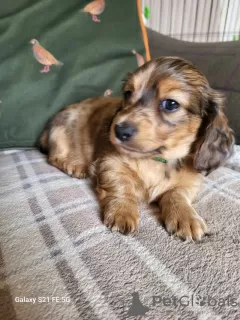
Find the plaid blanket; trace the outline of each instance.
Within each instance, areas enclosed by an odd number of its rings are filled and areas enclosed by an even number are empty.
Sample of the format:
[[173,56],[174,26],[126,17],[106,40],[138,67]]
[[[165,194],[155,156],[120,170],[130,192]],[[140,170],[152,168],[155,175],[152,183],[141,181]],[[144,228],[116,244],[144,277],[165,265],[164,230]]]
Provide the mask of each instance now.
[[165,230],[154,221],[150,214],[155,208],[140,204],[142,218],[139,232],[133,236],[126,236],[110,231],[102,225],[99,216],[99,207],[88,180],[72,179],[46,163],[44,156],[35,150],[0,154],[0,319],[22,320],[47,319],[91,320],[154,319],[158,320],[197,319],[202,320],[229,319],[240,319],[240,279],[239,275],[240,257],[240,147],[237,146],[235,155],[226,166],[215,171],[207,177],[194,205],[196,209],[206,220],[211,233],[199,243],[185,243],[168,235]]

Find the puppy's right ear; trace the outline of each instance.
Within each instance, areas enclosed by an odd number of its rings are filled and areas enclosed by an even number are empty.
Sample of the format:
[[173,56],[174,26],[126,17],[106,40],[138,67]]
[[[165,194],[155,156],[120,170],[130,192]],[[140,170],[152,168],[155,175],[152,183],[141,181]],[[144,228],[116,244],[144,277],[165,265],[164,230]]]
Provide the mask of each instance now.
[[225,98],[222,95],[222,94],[210,88],[209,92],[206,110],[205,115],[204,113],[202,122],[196,143],[197,148],[195,149],[194,165],[198,172],[209,173],[220,166],[225,164],[226,160],[230,157],[233,151],[234,143],[235,141],[232,129],[228,125],[228,121],[223,111]]

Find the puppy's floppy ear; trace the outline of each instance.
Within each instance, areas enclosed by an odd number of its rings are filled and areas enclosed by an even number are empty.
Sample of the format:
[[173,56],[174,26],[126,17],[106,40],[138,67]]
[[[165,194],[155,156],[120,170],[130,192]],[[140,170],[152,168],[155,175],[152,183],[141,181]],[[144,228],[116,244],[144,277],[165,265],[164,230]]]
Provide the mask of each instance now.
[[235,141],[232,129],[229,128],[227,119],[223,112],[225,99],[222,94],[210,88],[209,87],[209,91],[205,99],[202,123],[199,130],[195,148],[194,165],[198,172],[210,173],[213,170],[224,164],[233,152],[234,142]]

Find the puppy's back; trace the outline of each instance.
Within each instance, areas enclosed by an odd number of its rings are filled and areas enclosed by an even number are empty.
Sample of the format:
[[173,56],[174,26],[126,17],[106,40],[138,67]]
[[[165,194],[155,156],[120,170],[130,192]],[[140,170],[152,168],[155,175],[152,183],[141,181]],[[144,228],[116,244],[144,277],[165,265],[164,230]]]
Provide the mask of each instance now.
[[47,124],[39,140],[39,146],[41,151],[48,154],[52,144],[52,148],[57,143],[61,143],[61,133],[57,138],[56,132],[64,132],[68,141],[69,147],[73,148],[78,144],[91,144],[91,139],[95,140],[96,133],[101,130],[103,122],[111,119],[120,105],[122,99],[113,97],[96,97],[87,99],[79,103],[74,104],[67,107],[58,112]]

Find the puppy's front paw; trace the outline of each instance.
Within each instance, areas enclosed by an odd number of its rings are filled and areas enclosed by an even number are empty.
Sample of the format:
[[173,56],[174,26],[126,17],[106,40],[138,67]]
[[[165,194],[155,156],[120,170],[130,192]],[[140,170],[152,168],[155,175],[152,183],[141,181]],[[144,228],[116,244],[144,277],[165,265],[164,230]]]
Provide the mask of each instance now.
[[140,219],[139,214],[137,210],[133,211],[132,211],[130,207],[129,210],[123,210],[119,209],[115,211],[114,212],[114,208],[113,207],[111,211],[107,210],[105,210],[104,215],[104,224],[113,231],[118,231],[123,234],[126,234],[131,233],[138,229],[139,221]]
[[178,211],[167,214],[161,218],[162,223],[165,225],[166,229],[169,233],[173,234],[184,240],[200,240],[207,231],[207,227],[205,222],[191,207],[184,212],[182,212]]

